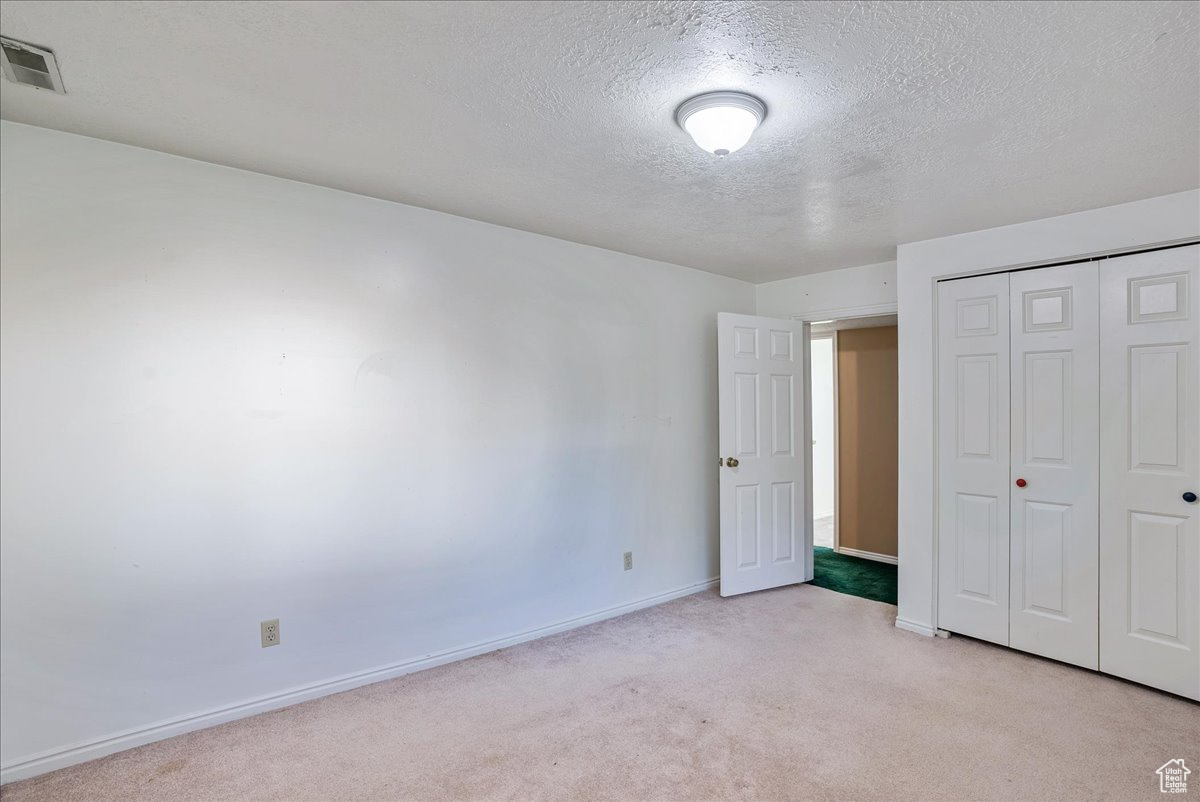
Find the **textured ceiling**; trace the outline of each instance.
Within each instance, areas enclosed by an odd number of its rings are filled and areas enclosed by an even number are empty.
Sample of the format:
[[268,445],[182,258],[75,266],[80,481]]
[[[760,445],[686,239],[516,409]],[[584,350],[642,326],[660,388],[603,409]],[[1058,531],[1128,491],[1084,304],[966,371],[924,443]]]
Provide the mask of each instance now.
[[[757,281],[891,259],[896,244],[1164,194],[1200,186],[1200,4],[1192,2],[750,3],[735,2],[447,3],[322,2],[308,3],[44,2],[6,0],[0,7],[0,33],[56,49],[69,95],[64,97],[2,82],[2,117],[398,201]],[[747,147],[723,161],[701,152],[671,121],[677,103],[698,92],[716,89],[746,89],[767,101],[769,117]]]

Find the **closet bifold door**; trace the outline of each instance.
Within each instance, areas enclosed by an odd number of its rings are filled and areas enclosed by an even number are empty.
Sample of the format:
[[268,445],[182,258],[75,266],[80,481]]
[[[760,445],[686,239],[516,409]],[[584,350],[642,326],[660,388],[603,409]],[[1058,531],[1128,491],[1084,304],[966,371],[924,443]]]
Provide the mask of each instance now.
[[1009,640],[1009,277],[1008,273],[941,282],[938,286],[938,536],[938,627],[1007,646]]
[[1200,514],[1196,494],[1200,493],[1200,382],[1197,375],[1200,364],[1200,246],[1193,245],[1104,260],[1100,265],[1101,297],[1100,671],[1200,700]]
[[1099,370],[1098,277],[1095,262],[1014,272],[1010,277],[1011,410],[1010,607],[1009,635],[1011,647],[1095,670],[1098,666],[1098,595]]

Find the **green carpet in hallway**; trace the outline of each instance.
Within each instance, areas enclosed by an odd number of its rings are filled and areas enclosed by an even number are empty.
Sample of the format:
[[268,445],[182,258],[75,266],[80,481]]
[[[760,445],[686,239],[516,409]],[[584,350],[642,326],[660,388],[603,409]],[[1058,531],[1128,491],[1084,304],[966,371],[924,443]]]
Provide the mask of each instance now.
[[897,604],[897,566],[841,554],[824,547],[814,547],[814,578],[811,584],[839,592],[893,605]]

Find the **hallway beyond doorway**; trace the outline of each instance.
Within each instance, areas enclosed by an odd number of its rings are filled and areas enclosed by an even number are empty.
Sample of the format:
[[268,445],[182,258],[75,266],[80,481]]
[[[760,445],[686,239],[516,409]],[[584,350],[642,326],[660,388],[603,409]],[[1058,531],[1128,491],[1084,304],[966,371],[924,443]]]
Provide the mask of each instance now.
[[814,547],[814,577],[811,584],[834,591],[893,605],[897,604],[897,565],[841,554],[829,548]]

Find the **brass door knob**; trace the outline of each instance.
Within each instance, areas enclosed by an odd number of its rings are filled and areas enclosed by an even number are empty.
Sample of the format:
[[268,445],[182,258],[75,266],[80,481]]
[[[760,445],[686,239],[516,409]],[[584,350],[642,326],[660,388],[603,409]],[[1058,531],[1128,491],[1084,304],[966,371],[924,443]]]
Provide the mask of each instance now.
[[734,457],[729,457],[725,460],[727,467],[734,468],[738,467],[739,463],[738,459]]

